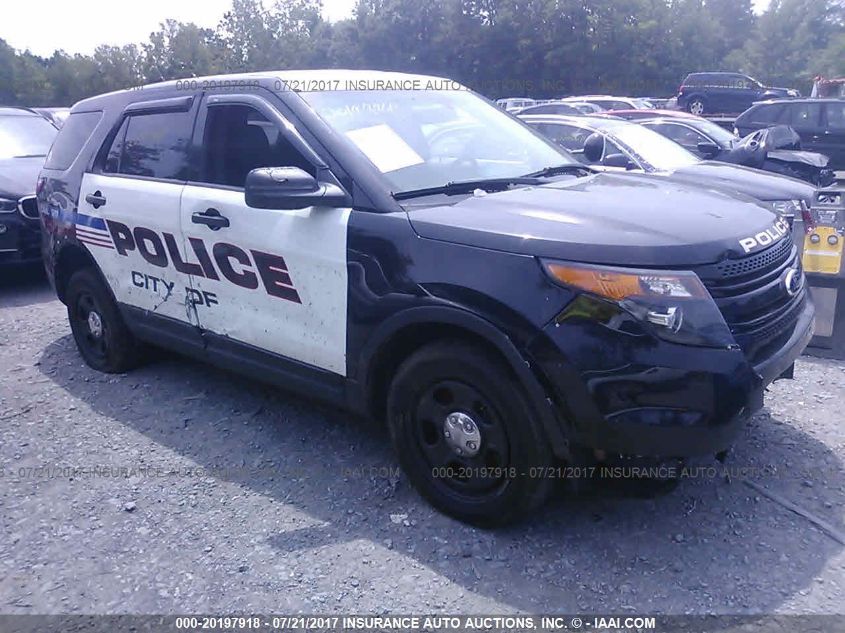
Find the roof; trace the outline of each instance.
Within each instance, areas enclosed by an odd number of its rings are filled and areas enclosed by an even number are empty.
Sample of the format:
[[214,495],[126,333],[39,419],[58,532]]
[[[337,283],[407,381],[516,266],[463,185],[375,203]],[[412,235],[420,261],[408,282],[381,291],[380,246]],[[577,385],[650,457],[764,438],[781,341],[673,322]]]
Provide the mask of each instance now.
[[666,117],[690,119],[699,119],[700,117],[684,111],[680,110],[650,109],[631,109],[629,110],[620,110],[608,111],[607,114],[623,118],[627,116],[634,116],[639,119],[642,118],[655,118]]
[[806,102],[813,103],[841,103],[845,102],[845,98],[839,97],[813,98],[815,97],[785,97],[756,101],[753,105],[764,104],[789,103],[802,103]]
[[587,115],[577,116],[549,114],[529,114],[525,115],[516,115],[527,122],[535,121],[538,122],[546,122],[566,124],[596,129],[601,129],[617,125],[636,125],[636,124],[620,118]]
[[694,75],[711,74],[725,74],[744,75],[744,73],[737,71],[733,71],[715,70],[713,71],[699,71],[688,73],[688,76]]
[[41,116],[36,113],[28,108],[15,106],[0,106],[0,116]]
[[463,87],[459,83],[444,77],[385,71],[348,69],[319,69],[317,70],[273,70],[245,73],[226,74],[170,80],[126,89],[95,96],[79,102],[76,106],[84,107],[106,97],[136,93],[141,89],[156,89],[181,88],[187,82],[200,88],[204,86],[214,87],[215,85],[230,88],[239,84],[277,81],[286,82],[292,91],[300,92],[325,90],[353,90],[359,85],[363,89],[378,89],[375,82],[390,82],[420,85],[424,89],[429,82],[449,82],[450,85]]

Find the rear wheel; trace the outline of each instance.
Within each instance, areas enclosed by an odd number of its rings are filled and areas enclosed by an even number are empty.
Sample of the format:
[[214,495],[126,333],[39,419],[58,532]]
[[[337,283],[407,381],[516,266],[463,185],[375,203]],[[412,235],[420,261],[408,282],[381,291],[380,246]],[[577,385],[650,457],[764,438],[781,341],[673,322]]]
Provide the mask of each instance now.
[[400,461],[411,482],[430,503],[443,512],[463,521],[480,525],[504,524],[524,517],[544,502],[551,487],[546,468],[552,464],[552,458],[548,443],[517,382],[498,358],[478,347],[457,341],[433,343],[415,353],[401,365],[392,384],[388,400],[388,420],[392,441]]
[[692,114],[699,116],[703,115],[705,111],[705,104],[702,98],[698,97],[695,97],[689,101],[687,109]]
[[75,272],[67,284],[66,299],[69,321],[74,338],[81,355],[88,365],[97,370],[109,373],[121,373],[137,366],[141,361],[143,354],[142,346],[128,330],[116,304],[104,283],[94,269],[86,268]]

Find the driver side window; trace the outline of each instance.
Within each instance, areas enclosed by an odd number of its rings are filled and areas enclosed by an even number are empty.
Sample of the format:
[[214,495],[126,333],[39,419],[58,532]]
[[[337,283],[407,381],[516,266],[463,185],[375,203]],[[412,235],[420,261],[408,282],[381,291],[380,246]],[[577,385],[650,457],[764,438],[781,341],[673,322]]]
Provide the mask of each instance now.
[[209,108],[203,137],[201,182],[238,187],[243,187],[247,175],[251,170],[262,167],[298,167],[316,177],[316,169],[292,144],[274,123],[253,107],[244,105],[214,105]]

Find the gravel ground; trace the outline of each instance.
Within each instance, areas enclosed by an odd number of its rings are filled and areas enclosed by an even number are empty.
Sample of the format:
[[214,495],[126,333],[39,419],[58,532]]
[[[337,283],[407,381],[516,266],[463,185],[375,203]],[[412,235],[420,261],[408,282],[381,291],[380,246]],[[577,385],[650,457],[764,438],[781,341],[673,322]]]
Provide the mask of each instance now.
[[[670,493],[652,498],[624,496],[600,488],[574,493],[563,488],[545,510],[522,525],[495,531],[478,531],[435,513],[419,498],[396,469],[385,432],[377,426],[192,361],[167,357],[128,375],[106,376],[87,368],[75,350],[63,308],[37,273],[0,284],[0,473],[0,613],[182,613],[186,612],[531,613],[842,613],[845,572],[844,546],[808,520],[745,484],[746,478],[843,532],[845,363],[807,358],[798,363],[795,381],[781,381],[770,390],[766,409],[752,420],[726,463],[734,476],[691,476]],[[696,466],[722,468],[716,460],[704,459]]]

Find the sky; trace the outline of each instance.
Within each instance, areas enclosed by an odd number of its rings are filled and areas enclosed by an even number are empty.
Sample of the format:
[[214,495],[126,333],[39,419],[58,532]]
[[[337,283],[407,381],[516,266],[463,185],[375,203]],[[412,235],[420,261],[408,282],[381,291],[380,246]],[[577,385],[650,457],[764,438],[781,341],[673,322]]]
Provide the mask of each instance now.
[[[163,20],[170,18],[183,22],[193,22],[203,27],[215,27],[224,13],[231,5],[231,0],[36,0],[14,2],[2,0],[5,5],[0,23],[0,37],[14,48],[21,50],[28,49],[35,54],[48,57],[57,49],[69,53],[91,54],[100,44],[117,45],[144,42]],[[331,22],[351,16],[356,0],[323,0],[323,16]],[[764,10],[770,0],[753,0],[756,12]]]

